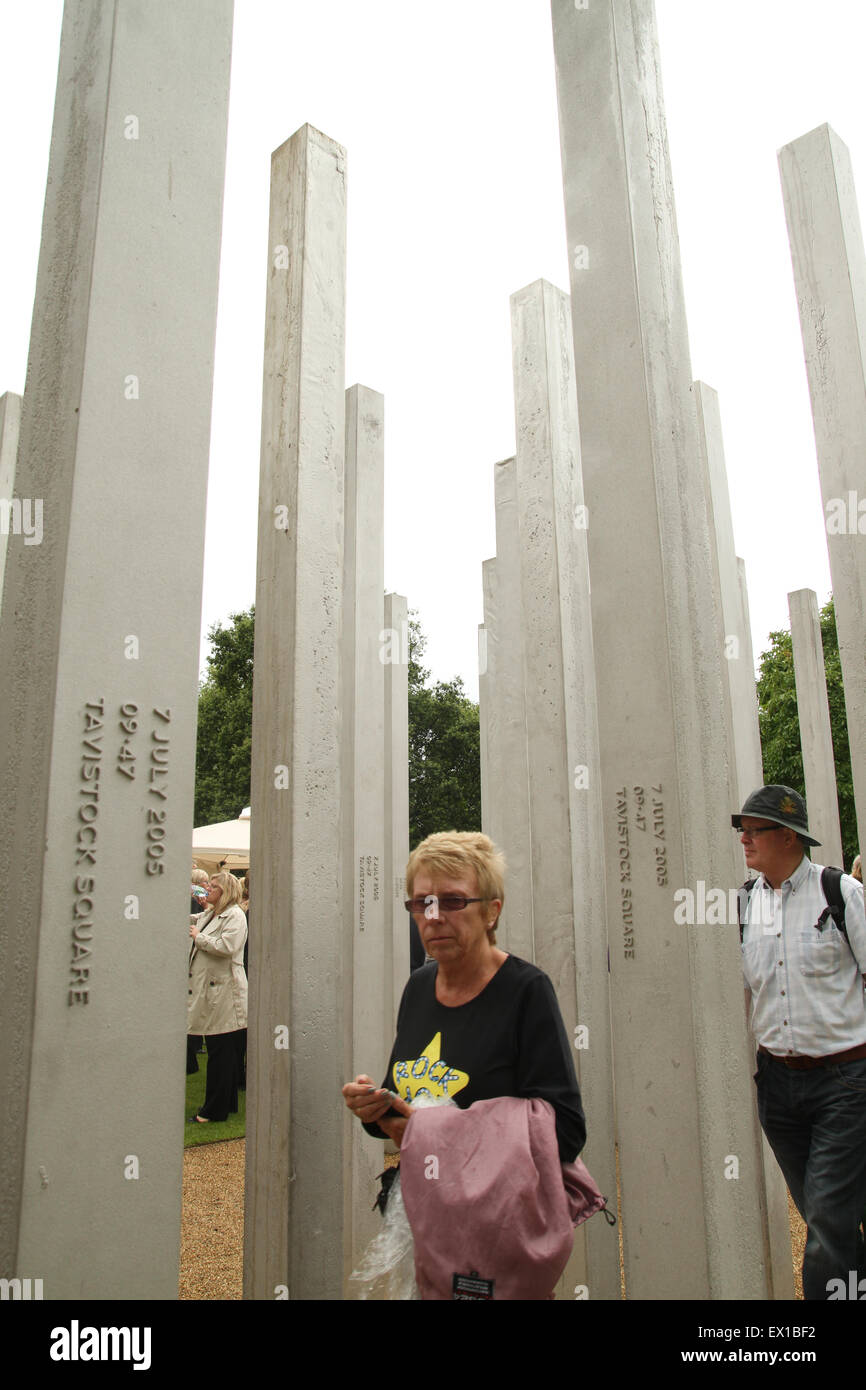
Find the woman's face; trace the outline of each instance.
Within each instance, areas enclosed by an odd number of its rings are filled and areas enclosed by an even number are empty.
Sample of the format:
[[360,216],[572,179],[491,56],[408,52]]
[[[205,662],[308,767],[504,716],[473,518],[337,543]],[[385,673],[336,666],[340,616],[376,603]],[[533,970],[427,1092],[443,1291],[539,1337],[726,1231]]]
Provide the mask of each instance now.
[[212,908],[216,905],[222,895],[223,890],[223,886],[216,878],[212,878],[208,884],[207,902]]
[[496,900],[468,903],[463,909],[451,910],[442,907],[441,900],[450,896],[478,898],[478,889],[475,875],[471,872],[459,877],[434,877],[422,872],[416,876],[413,886],[413,898],[431,898],[422,917],[415,919],[426,953],[441,963],[451,966],[485,954],[491,948],[487,936],[488,925],[495,922],[499,905]]

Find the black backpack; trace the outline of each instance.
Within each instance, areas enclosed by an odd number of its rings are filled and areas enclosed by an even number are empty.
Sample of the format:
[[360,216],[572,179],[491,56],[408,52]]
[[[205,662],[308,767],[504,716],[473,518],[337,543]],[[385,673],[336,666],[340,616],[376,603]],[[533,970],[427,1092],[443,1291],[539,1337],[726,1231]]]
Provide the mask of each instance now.
[[[822,869],[821,886],[827,904],[814,926],[821,932],[830,917],[848,942],[845,918],[845,906],[841,888],[842,869],[827,866]],[[743,941],[744,929],[741,907],[747,900],[758,879],[749,879],[738,892],[738,915],[741,945]]]

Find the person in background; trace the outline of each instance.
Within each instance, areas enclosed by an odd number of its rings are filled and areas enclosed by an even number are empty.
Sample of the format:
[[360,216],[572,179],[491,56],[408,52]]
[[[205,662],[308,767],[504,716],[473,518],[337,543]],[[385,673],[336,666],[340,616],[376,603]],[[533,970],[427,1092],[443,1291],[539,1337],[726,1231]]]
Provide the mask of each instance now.
[[199,916],[191,915],[189,932],[192,939],[189,962],[188,1033],[202,1033],[207,1039],[208,1062],[205,1102],[198,1113],[190,1118],[190,1122],[223,1121],[237,1109],[238,1074],[236,1033],[247,1024],[247,980],[243,965],[243,950],[247,934],[246,920],[240,907],[241,883],[232,873],[224,871],[211,876],[208,894],[208,908]]
[[194,914],[204,911],[207,905],[207,894],[209,879],[207,872],[194,866],[191,875],[191,893],[190,912]]
[[[190,915],[197,915],[203,912],[207,906],[207,897],[209,878],[208,873],[193,864],[191,875],[191,890]],[[186,1075],[196,1074],[199,1069],[197,1057],[198,1052],[202,1050],[202,1036],[187,1033],[187,1044]]]
[[747,868],[759,873],[746,904],[742,928],[742,955],[749,1023],[757,1048],[756,1082],[760,1123],[808,1229],[803,1264],[804,1299],[827,1300],[838,1296],[839,1281],[846,1290],[852,1270],[858,1279],[866,1273],[866,1254],[859,1224],[866,1205],[866,1009],[861,975],[866,971],[866,917],[862,884],[844,873],[839,883],[844,905],[844,933],[831,918],[822,883],[822,866],[809,860],[808,848],[820,844],[809,832],[805,800],[796,791],[783,785],[767,785],[753,792],[731,820],[743,844]]
[[[238,1086],[240,1090],[246,1090],[247,1029],[243,1028],[237,1032],[236,1037],[237,1046]],[[249,931],[249,905],[250,875],[249,870],[241,881],[242,885],[242,895],[240,905],[244,913]],[[243,961],[244,972],[248,980],[248,963],[249,933],[244,946]]]
[[863,882],[862,876],[861,855],[858,853],[852,865],[851,876],[852,877],[859,882]]

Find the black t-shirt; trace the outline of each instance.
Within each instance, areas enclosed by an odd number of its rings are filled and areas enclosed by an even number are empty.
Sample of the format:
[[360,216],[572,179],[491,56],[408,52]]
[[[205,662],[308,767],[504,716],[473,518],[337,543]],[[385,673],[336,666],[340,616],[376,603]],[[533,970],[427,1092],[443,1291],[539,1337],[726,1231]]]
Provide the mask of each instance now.
[[[570,1047],[551,981],[541,970],[511,954],[477,997],[455,1008],[438,1002],[434,990],[438,966],[434,961],[412,973],[403,994],[398,1017],[397,1034],[383,1085],[410,1103],[421,1091],[439,1098],[445,1094],[465,1109],[478,1100],[507,1096],[545,1099],[554,1107],[560,1157],[565,1163],[573,1160],[586,1142],[585,1122]],[[376,1137],[385,1137],[376,1123],[364,1127]]]

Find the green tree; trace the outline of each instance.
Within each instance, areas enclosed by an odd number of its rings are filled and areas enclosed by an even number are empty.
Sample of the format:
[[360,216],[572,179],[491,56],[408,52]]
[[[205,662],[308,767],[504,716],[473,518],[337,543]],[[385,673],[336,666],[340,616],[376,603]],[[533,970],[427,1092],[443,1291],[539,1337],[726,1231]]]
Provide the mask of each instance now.
[[412,848],[430,833],[448,830],[481,830],[479,707],[466,696],[461,677],[429,684],[430,673],[421,664],[426,642],[414,614],[410,620],[409,679],[409,796],[410,844]]
[[[804,777],[796,694],[791,635],[787,630],[770,633],[770,647],[761,657],[758,691],[760,728],[765,783],[789,785],[805,796]],[[849,867],[858,851],[851,764],[834,607],[832,597],[820,612],[821,630],[834,756],[836,781],[845,865]]]
[[203,825],[236,818],[250,800],[254,615],[251,610],[230,615],[228,625],[215,624],[208,632],[211,648],[207,664],[207,675],[199,689],[194,824]]
[[[415,613],[409,619],[409,754],[410,842],[413,846],[434,830],[480,830],[479,707],[466,697],[461,678],[431,683],[429,670],[422,665],[426,641]],[[199,695],[196,774],[195,825],[235,818],[250,799],[254,609],[232,615],[226,625],[214,624],[209,633],[211,644],[207,673]]]

